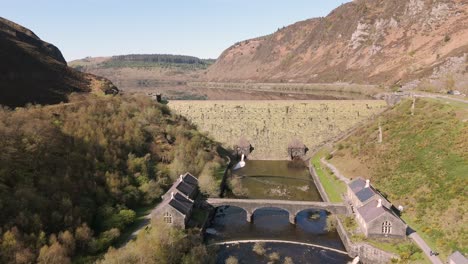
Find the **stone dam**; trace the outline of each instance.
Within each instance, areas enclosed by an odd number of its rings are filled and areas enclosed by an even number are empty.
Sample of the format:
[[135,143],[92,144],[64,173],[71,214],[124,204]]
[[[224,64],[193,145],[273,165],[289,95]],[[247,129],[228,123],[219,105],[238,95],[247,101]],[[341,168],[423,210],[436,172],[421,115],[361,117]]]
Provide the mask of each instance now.
[[382,100],[314,100],[312,101],[171,101],[168,106],[178,114],[184,116],[194,123],[198,128],[226,146],[232,148],[242,136],[249,141],[254,149],[249,158],[251,159],[272,160],[288,159],[288,145],[294,138],[302,141],[308,149],[313,150],[324,142],[334,139],[367,119],[379,114],[387,108],[386,102]]

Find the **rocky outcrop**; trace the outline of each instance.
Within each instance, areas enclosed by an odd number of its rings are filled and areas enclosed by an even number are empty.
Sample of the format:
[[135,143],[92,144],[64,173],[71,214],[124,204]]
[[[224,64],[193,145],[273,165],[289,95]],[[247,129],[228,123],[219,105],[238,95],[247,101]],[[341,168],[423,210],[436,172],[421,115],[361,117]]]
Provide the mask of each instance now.
[[109,90],[115,91],[116,87],[112,83],[106,79],[89,74],[79,72],[68,67],[64,58],[58,48],[51,44],[43,41],[30,30],[6,19],[0,17],[0,105],[12,107],[23,106],[28,103],[39,104],[52,104],[67,101],[68,94],[75,92],[91,92],[91,91],[103,93]]
[[[440,71],[441,66],[456,61],[457,65],[461,65],[460,80],[466,79],[467,69],[466,55],[468,51],[468,2],[461,0],[356,0],[339,7],[323,18],[316,18],[300,22],[284,28],[270,35],[237,43],[222,53],[215,64],[209,68],[207,75],[208,81],[303,82],[315,83],[346,82],[380,84],[404,84],[415,79],[427,78]],[[447,74],[443,73],[438,79],[447,79]]]

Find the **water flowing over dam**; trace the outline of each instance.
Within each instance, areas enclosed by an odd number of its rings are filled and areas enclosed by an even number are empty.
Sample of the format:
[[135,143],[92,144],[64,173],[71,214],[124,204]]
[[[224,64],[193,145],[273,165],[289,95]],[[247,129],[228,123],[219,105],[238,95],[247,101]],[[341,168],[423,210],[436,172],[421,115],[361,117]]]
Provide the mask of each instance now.
[[328,101],[318,100],[312,101],[171,101],[168,106],[177,113],[186,117],[195,124],[201,131],[206,132],[216,140],[222,143],[227,147],[233,147],[242,136],[249,141],[254,149],[248,158],[269,160],[276,159],[288,159],[287,147],[290,141],[295,138],[300,140],[311,150],[322,143],[338,136],[365,120],[382,112],[387,106],[385,102],[380,100],[332,100]]

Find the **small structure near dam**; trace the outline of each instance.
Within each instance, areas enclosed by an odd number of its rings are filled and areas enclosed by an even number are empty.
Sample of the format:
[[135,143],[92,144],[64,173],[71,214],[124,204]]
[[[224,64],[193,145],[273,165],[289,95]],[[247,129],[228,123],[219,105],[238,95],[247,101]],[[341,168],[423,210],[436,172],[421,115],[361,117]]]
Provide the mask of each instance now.
[[297,138],[301,139],[303,144],[312,151],[322,143],[338,137],[362,122],[374,116],[379,114],[387,108],[386,102],[382,100],[333,100],[327,101],[316,100],[312,101],[171,101],[168,106],[178,114],[183,115],[197,125],[200,130],[208,133],[211,137],[227,146],[234,146],[238,144],[240,138],[246,138],[255,149],[247,154],[249,159],[276,160],[283,160],[290,159],[287,148],[292,139]]

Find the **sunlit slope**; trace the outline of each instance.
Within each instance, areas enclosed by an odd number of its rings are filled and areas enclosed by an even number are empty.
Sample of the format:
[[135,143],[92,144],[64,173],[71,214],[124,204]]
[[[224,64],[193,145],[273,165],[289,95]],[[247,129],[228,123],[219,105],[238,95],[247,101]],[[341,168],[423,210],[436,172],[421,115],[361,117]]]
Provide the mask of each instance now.
[[[338,150],[331,160],[347,177],[361,176],[371,179],[376,187],[385,193],[394,204],[404,206],[403,218],[425,238],[436,249],[446,254],[456,249],[466,252],[468,243],[466,228],[468,224],[467,206],[468,178],[468,105],[463,103],[453,103],[432,99],[416,99],[414,115],[411,115],[412,100],[404,102],[381,116],[379,119],[358,130],[350,137],[337,145]],[[383,131],[383,142],[378,144],[378,131],[379,121]]]

